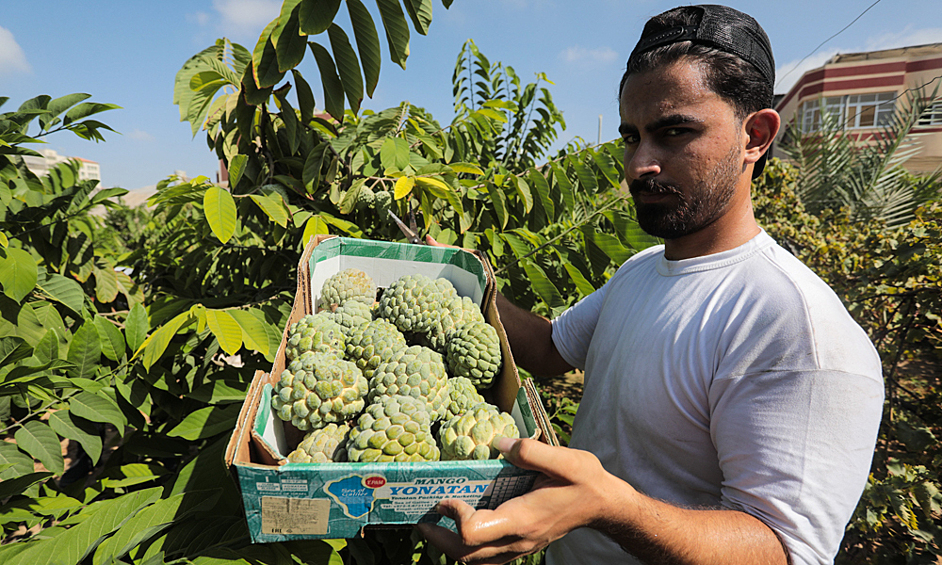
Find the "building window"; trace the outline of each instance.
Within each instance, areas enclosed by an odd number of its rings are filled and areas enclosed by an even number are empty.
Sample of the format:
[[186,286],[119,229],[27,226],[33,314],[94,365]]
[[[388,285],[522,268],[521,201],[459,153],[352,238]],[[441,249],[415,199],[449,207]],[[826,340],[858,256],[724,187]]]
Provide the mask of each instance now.
[[834,119],[839,121],[844,129],[855,129],[881,127],[889,124],[895,111],[896,92],[848,95],[829,97],[819,100],[807,101],[801,104],[799,111],[801,116],[801,130],[806,133],[816,131],[821,128],[821,113],[822,109]]
[[923,126],[942,125],[942,101],[932,104],[923,114],[919,120],[918,125]]

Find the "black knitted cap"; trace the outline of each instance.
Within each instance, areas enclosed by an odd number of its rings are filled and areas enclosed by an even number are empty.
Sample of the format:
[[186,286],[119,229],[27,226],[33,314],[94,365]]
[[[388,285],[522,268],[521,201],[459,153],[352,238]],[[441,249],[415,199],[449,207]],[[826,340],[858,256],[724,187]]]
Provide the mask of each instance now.
[[[767,35],[755,19],[740,11],[721,5],[699,5],[690,7],[700,10],[700,20],[693,26],[678,26],[655,32],[650,20],[645,26],[640,39],[629,57],[628,68],[630,69],[634,59],[644,53],[665,45],[686,41],[710,47],[732,54],[753,65],[768,82],[770,86],[774,86],[775,76],[774,60],[770,42]],[[767,158],[767,152],[755,165],[752,178],[757,178],[764,168]]]

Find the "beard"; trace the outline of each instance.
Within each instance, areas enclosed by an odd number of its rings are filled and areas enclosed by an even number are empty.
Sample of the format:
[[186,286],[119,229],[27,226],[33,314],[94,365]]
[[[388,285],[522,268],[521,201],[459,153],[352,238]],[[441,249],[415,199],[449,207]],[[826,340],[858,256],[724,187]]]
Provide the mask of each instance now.
[[[710,225],[723,214],[734,194],[738,178],[742,172],[739,157],[739,147],[734,146],[730,152],[720,161],[707,177],[697,182],[691,189],[685,190],[676,185],[660,182],[654,179],[637,179],[628,186],[635,201],[637,220],[641,229],[650,235],[664,239],[674,239],[694,233]],[[638,192],[673,195],[675,202],[642,203],[637,198]]]

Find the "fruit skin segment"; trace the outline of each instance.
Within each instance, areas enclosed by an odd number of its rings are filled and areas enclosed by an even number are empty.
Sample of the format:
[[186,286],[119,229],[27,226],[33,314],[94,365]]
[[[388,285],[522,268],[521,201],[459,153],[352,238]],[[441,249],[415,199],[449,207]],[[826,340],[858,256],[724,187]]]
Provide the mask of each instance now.
[[343,327],[326,315],[316,314],[318,315],[307,315],[289,327],[289,333],[285,349],[286,361],[290,363],[307,352],[332,353],[339,357],[343,355],[345,344],[345,337]]
[[519,438],[519,431],[510,415],[499,411],[496,407],[483,402],[461,415],[444,423],[439,431],[439,435],[442,460],[483,460],[500,458],[500,452],[492,446],[494,440],[500,437]]
[[436,461],[440,459],[440,451],[434,440],[431,430],[431,418],[422,399],[396,395],[381,398],[369,406],[357,421],[356,426],[351,430],[347,447],[349,462],[407,462]]
[[464,377],[457,377],[448,379],[448,400],[445,406],[445,414],[442,419],[446,422],[466,412],[479,404],[486,402],[471,381]]
[[404,336],[392,323],[380,318],[372,321],[365,325],[357,326],[349,337],[346,344],[346,357],[357,364],[367,378],[371,378],[375,370],[380,364],[391,360],[393,356],[409,347]]
[[482,321],[471,321],[460,326],[454,331],[449,334],[445,356],[449,371],[454,377],[467,377],[479,390],[488,388],[492,385],[501,365],[500,341],[496,329],[492,326]]
[[432,422],[439,420],[444,414],[444,406],[447,400],[447,373],[441,355],[434,351],[422,346],[412,346],[397,353],[388,361],[379,365],[374,372],[369,384],[369,400],[372,404],[378,398],[384,396],[405,395],[427,402]]

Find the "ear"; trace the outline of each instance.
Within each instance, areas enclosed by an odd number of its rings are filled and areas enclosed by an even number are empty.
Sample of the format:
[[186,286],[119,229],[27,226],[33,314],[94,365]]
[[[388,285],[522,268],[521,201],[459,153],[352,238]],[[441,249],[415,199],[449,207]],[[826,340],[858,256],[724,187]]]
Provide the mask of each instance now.
[[768,151],[781,126],[781,119],[778,113],[770,108],[766,108],[752,114],[743,122],[745,145],[745,164],[752,164],[756,163],[762,155]]

